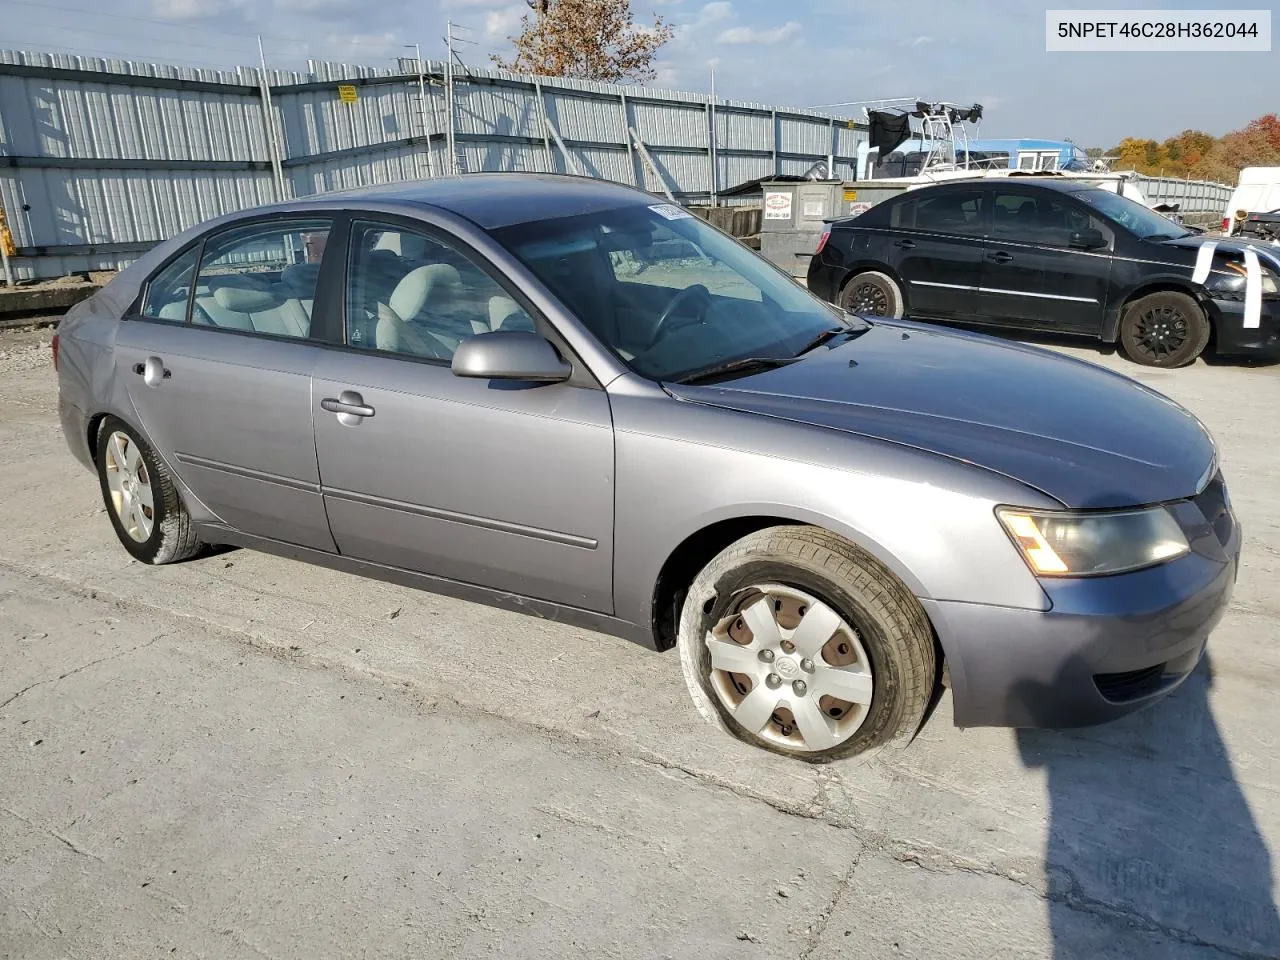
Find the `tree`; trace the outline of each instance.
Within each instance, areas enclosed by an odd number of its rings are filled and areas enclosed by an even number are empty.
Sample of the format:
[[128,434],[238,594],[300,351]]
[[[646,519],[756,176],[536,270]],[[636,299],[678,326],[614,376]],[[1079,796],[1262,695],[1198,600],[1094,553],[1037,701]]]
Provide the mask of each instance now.
[[1118,156],[1114,167],[1120,169],[1133,169],[1145,174],[1203,179],[1232,184],[1237,181],[1240,169],[1247,166],[1280,166],[1280,117],[1273,113],[1254,119],[1243,128],[1216,138],[1202,131],[1187,130],[1160,143],[1147,139],[1125,138],[1111,151]]
[[519,73],[578,78],[617,83],[632,83],[655,79],[653,62],[659,49],[673,36],[673,28],[656,15],[651,26],[635,23],[630,0],[526,0],[536,14],[531,18],[528,13],[522,18],[520,35],[509,38],[515,49],[511,59],[491,54],[491,60],[500,68]]

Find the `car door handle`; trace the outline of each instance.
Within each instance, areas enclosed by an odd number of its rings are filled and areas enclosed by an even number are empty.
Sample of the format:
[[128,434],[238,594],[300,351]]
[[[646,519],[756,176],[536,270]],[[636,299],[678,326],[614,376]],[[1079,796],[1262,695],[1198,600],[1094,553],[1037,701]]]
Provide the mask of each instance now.
[[999,263],[1007,263],[1013,261],[1013,255],[1003,251],[987,254],[987,259]]
[[916,243],[909,239],[901,239],[893,241],[893,245],[902,249],[913,249],[916,247]]
[[144,362],[135,363],[132,368],[133,373],[143,377],[148,386],[156,386],[160,381],[171,378],[171,372],[164,364],[161,358],[151,356]]
[[324,398],[321,402],[322,410],[341,415],[348,415],[352,417],[363,418],[373,417],[375,413],[374,408],[365,404],[361,395],[354,391],[343,391],[338,398]]

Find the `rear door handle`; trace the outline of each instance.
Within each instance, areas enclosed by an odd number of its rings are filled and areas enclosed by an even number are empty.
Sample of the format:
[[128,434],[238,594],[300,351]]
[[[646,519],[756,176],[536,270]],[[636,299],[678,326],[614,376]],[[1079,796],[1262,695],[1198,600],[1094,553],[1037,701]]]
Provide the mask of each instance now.
[[1005,263],[1013,261],[1014,256],[1006,252],[1001,251],[993,253],[987,255],[987,259],[999,263]]
[[915,248],[916,244],[915,242],[909,239],[901,239],[893,241],[893,245],[902,249],[911,249]]
[[145,362],[134,363],[132,369],[135,374],[143,377],[148,386],[157,386],[162,380],[171,378],[171,372],[164,364],[163,359],[151,355]]
[[375,416],[375,411],[373,407],[365,404],[360,393],[350,390],[342,391],[339,398],[325,398],[321,400],[321,406],[323,410],[333,413],[338,414],[340,422],[349,425],[353,425],[361,419]]

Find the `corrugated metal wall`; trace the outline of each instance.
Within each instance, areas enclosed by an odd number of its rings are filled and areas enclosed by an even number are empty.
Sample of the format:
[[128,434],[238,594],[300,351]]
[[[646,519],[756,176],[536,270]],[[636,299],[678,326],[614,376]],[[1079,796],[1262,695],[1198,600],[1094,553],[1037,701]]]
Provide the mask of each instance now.
[[1232,186],[1209,181],[1140,176],[1136,183],[1150,203],[1180,203],[1180,213],[1212,213],[1222,216],[1234,190]]
[[[448,124],[442,62],[424,62],[426,98],[419,98],[418,61],[402,60],[391,70],[316,61],[304,72],[268,71],[266,79],[275,125],[274,144],[259,71],[252,67],[220,71],[71,56],[0,51],[0,195],[20,254],[14,263],[18,279],[120,267],[149,245],[210,217],[286,197],[424,177],[453,168],[446,146]],[[715,181],[712,176],[711,109],[708,96],[559,79],[538,80],[485,69],[455,74],[454,126],[460,170],[571,171],[543,124],[543,112],[583,173],[703,202],[711,192],[774,173],[802,173],[833,155],[838,175],[851,176],[858,144],[867,134],[846,120],[763,104],[718,100],[715,105]],[[651,172],[630,140],[629,129],[636,131],[658,171]],[[355,84],[359,96],[353,104],[339,100],[337,83]]]

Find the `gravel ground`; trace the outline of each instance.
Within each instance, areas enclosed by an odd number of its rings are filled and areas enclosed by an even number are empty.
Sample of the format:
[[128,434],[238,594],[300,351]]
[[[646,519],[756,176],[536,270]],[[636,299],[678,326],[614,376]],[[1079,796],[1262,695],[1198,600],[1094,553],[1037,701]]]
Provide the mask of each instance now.
[[47,330],[3,333],[0,337],[0,820],[0,958],[283,957],[990,958],[1280,958],[1273,850],[1280,840],[1279,599],[1272,585],[1280,569],[1280,445],[1274,437],[1280,369],[1202,364],[1178,372],[1146,371],[1086,348],[1056,346],[1143,379],[1187,405],[1215,431],[1247,541],[1238,589],[1203,670],[1156,708],[1109,726],[1064,733],[953,729],[947,699],[909,750],[817,769],[752,751],[711,731],[689,705],[676,660],[600,635],[241,551],[166,568],[140,567],[115,543],[93,480],[68,455],[57,422]]

